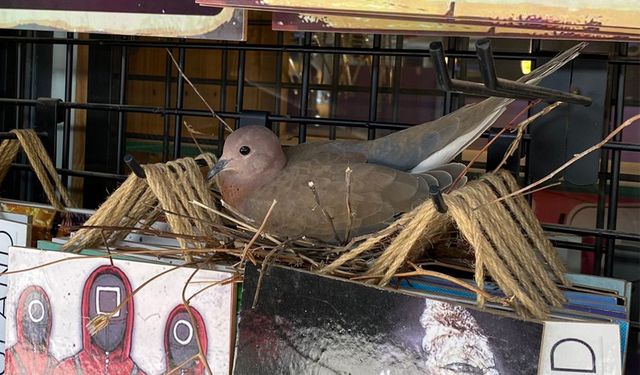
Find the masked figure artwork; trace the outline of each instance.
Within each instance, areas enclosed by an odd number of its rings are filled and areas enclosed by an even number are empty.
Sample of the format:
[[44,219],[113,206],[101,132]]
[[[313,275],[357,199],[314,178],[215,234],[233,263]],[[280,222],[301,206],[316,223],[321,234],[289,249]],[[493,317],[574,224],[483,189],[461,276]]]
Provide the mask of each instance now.
[[20,295],[17,307],[16,320],[17,341],[14,346],[6,350],[5,374],[51,374],[58,362],[50,355],[48,350],[51,331],[52,319],[51,305],[45,291],[40,286],[29,286]]
[[89,335],[88,323],[98,315],[111,312],[131,294],[132,290],[126,275],[119,269],[113,266],[100,266],[88,278],[84,286],[81,311],[82,321],[82,350],[75,355],[63,361],[56,370],[55,374],[144,374],[130,357],[134,316],[133,300],[129,300],[109,321],[108,325],[94,336]]
[[180,369],[172,372],[176,374],[187,375],[195,375],[206,374],[206,367],[199,358],[193,358],[199,353],[198,338],[206,355],[207,348],[207,337],[203,319],[199,312],[192,307],[190,309],[194,319],[192,320],[184,305],[179,305],[172,310],[168,317],[164,335],[167,367],[167,372],[170,372],[179,367]]

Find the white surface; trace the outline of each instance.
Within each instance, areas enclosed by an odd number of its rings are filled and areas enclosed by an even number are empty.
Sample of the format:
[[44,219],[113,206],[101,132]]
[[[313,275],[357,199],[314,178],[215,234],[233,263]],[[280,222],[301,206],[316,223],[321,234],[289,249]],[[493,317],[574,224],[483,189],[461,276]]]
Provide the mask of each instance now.
[[542,346],[540,355],[539,374],[546,375],[574,375],[580,373],[586,373],[598,375],[621,375],[621,353],[618,324],[606,323],[558,322],[545,322]]
[[[30,224],[30,216],[11,213],[0,212],[0,249],[0,272],[6,272],[9,259],[8,254],[9,249],[12,245],[21,246],[26,246],[30,239]],[[4,372],[5,363],[4,356],[5,351],[6,313],[6,303],[8,279],[7,275],[0,275],[0,310],[3,314],[0,314],[0,354],[0,373]],[[4,219],[11,219],[12,221]]]
[[[52,303],[53,321],[49,352],[59,361],[77,353],[82,348],[81,302],[84,283],[91,272],[101,265],[109,264],[108,260],[33,249],[13,249],[10,257],[11,271],[39,265],[63,258],[82,258],[44,267],[38,270],[11,275],[11,284],[7,300],[7,348],[15,344],[15,310],[17,301],[22,290],[29,285],[39,285],[46,291]],[[181,295],[183,286],[193,269],[177,269],[152,281],[134,296],[135,314],[131,358],[147,374],[165,374],[164,332],[168,313],[182,302]],[[229,374],[230,364],[233,305],[235,298],[232,285],[212,287],[195,297],[190,305],[199,311],[205,322],[208,340],[207,358],[215,374]],[[133,290],[152,277],[172,267],[135,262],[114,260],[114,264],[126,274]],[[213,281],[227,278],[230,274],[203,270],[194,277],[193,281]],[[187,288],[187,297],[209,284],[196,282]]]

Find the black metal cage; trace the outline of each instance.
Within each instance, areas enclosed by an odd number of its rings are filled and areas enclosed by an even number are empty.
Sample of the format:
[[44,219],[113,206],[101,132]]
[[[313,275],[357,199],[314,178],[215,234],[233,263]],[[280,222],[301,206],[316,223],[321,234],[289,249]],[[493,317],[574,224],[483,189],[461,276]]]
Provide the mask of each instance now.
[[[407,112],[420,107],[420,100],[432,100],[436,109],[419,121],[424,121],[447,114],[473,99],[469,96],[441,92],[433,85],[407,87],[403,74],[409,60],[422,61],[429,56],[428,42],[407,43],[407,36],[363,35],[345,42],[344,35],[305,33],[272,32],[270,22],[254,21],[250,24],[250,42],[237,43],[92,35],[81,37],[72,33],[0,30],[0,129],[4,138],[12,128],[35,128],[41,135],[65,183],[71,178],[83,178],[81,195],[83,207],[95,208],[125,175],[126,166],[122,161],[131,140],[144,140],[156,145],[156,160],[164,161],[186,155],[193,142],[182,126],[185,118],[211,118],[211,112],[205,108],[185,105],[185,96],[191,88],[166,55],[163,73],[131,72],[131,55],[141,50],[173,51],[178,63],[196,87],[215,87],[216,97],[206,98],[218,115],[230,121],[267,122],[278,128],[291,130],[290,139],[301,143],[310,139],[310,131],[318,129],[319,137],[338,138],[344,128],[362,128],[363,137],[371,139],[417,122]],[[619,135],[594,155],[595,178],[589,190],[597,197],[595,227],[588,228],[550,222],[544,223],[545,230],[560,235],[553,237],[556,246],[595,254],[593,273],[615,276],[616,257],[621,248],[640,256],[640,234],[616,229],[622,184],[631,198],[639,198],[640,170],[622,170],[624,153],[637,153],[640,149],[639,139],[625,140]],[[573,85],[584,85],[586,76],[605,83],[592,92],[603,104],[599,110],[590,112],[591,120],[599,124],[599,140],[628,117],[628,113],[640,111],[638,44],[596,42],[568,70]],[[496,64],[507,71],[523,61],[538,64],[572,43],[535,40],[496,41]],[[536,179],[541,170],[534,165],[544,162],[539,139],[528,133],[519,154],[506,165],[526,184]],[[15,163],[1,191],[4,197],[35,201],[43,199],[32,179],[32,173],[24,159]],[[451,78],[468,77],[476,58],[468,38],[443,38]],[[84,169],[73,168],[73,113],[79,110],[86,112]],[[137,82],[147,82],[154,87],[163,87],[163,105],[145,105],[130,101],[128,88]],[[86,101],[78,101],[73,89],[76,73],[74,62],[79,46],[88,49]],[[190,76],[188,69],[193,50],[215,55],[217,72],[210,77]],[[264,54],[269,57],[272,79],[247,78],[247,67],[257,55]],[[357,55],[365,73],[346,85],[338,73],[345,58]],[[495,166],[514,135],[506,132],[500,141],[488,150],[486,161],[477,165],[488,170]],[[154,134],[132,131],[131,113],[161,119]],[[217,134],[198,140],[209,150],[220,153],[224,140],[224,128],[217,126]],[[245,94],[252,89],[275,93],[270,100],[251,106],[246,105]],[[313,100],[324,100],[330,109],[320,114],[314,109]],[[59,82],[52,80],[54,60],[60,62]],[[270,33],[268,38],[252,37],[251,29]],[[320,69],[313,59],[319,55],[324,55]],[[582,241],[567,241],[561,235],[572,235]],[[317,78],[324,68],[334,74]],[[488,138],[496,137],[493,129],[482,136]],[[577,137],[576,131],[567,130],[566,136]],[[636,270],[640,270],[640,262],[632,259]]]

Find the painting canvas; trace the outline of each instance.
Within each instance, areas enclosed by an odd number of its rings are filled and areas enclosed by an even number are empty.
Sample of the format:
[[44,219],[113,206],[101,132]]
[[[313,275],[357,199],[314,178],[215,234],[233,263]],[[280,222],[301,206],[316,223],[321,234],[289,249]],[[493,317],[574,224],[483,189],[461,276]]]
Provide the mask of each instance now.
[[526,321],[508,315],[491,313],[471,307],[393,290],[378,288],[272,265],[264,274],[258,290],[259,271],[249,266],[245,273],[234,374],[323,373],[386,374],[536,374],[543,331],[543,323]]
[[[181,292],[194,269],[178,268],[169,272],[173,267],[147,263],[105,259],[72,254],[16,247],[10,249],[9,262],[11,271],[36,268],[30,271],[10,274],[7,302],[6,361],[7,373],[16,374],[164,374],[172,371],[179,374],[207,374],[205,364],[196,357],[201,347],[206,356],[208,364],[216,374],[230,374],[231,352],[234,322],[235,292],[233,284],[212,286],[192,299],[190,312],[184,308]],[[214,282],[229,278],[228,273],[202,270],[198,272],[186,289],[186,297],[190,296]],[[92,335],[88,327],[89,321],[97,315],[116,311],[104,329]],[[134,290],[164,271],[168,272],[150,282],[131,297]]]
[[116,1],[96,0],[83,1],[79,0],[35,0],[31,1],[11,0],[0,0],[0,28],[12,28],[32,30],[53,30],[73,32],[100,33],[147,36],[198,38],[245,41],[246,27],[245,10],[217,7],[209,8],[197,6],[192,0],[142,0],[136,1],[120,0]]
[[[215,6],[232,6],[273,11],[356,17],[374,17],[395,18],[399,20],[455,24],[452,28],[461,30],[473,26],[527,29],[536,34],[542,33],[559,38],[576,33],[597,35],[602,34],[616,35],[621,39],[640,34],[637,27],[637,20],[640,15],[640,10],[633,2],[623,1],[586,0],[578,3],[570,3],[547,0],[524,1],[520,0],[389,0],[382,1],[354,0],[323,2],[308,0],[196,0],[199,4]],[[415,24],[407,27],[419,30],[425,28]],[[407,26],[399,28],[404,30]]]
[[337,15],[328,15],[304,13],[289,13],[279,12],[273,14],[272,21],[273,29],[283,31],[334,32],[349,33],[368,33],[422,35],[469,36],[485,36],[505,38],[569,39],[574,40],[640,40],[640,32],[623,32],[619,30],[567,28],[563,31],[547,28],[531,26],[520,26],[496,24],[469,24],[462,22],[433,21],[429,22],[409,19]]
[[[9,248],[12,246],[27,246],[30,240],[31,228],[31,219],[29,216],[4,212],[0,211],[0,272],[4,272],[7,270],[9,258]],[[5,365],[5,348],[6,318],[6,300],[8,289],[8,276],[4,275],[0,275],[0,373],[4,373]]]

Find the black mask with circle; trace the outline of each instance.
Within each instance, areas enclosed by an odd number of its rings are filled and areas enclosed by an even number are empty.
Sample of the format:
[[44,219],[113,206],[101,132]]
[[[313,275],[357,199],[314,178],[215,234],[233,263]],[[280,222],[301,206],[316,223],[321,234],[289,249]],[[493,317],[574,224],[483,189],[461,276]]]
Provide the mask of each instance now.
[[[198,342],[196,337],[197,333],[197,326],[193,324],[187,312],[182,311],[174,315],[170,323],[168,333],[168,354],[171,367],[174,368],[178,366],[199,353]],[[189,368],[194,366],[197,361],[193,361],[184,366]]]
[[[106,273],[96,277],[90,289],[89,310],[89,318],[92,319],[100,314],[111,313],[123,301],[127,298],[124,282],[116,274]],[[92,336],[92,342],[106,352],[110,352],[114,350],[123,343],[127,328],[128,306],[128,302],[115,314],[111,318],[107,326],[99,332]]]
[[22,314],[21,321],[24,339],[35,346],[44,347],[47,345],[51,315],[50,306],[47,298],[39,291],[34,291],[29,292],[24,301],[24,305],[22,308]]

